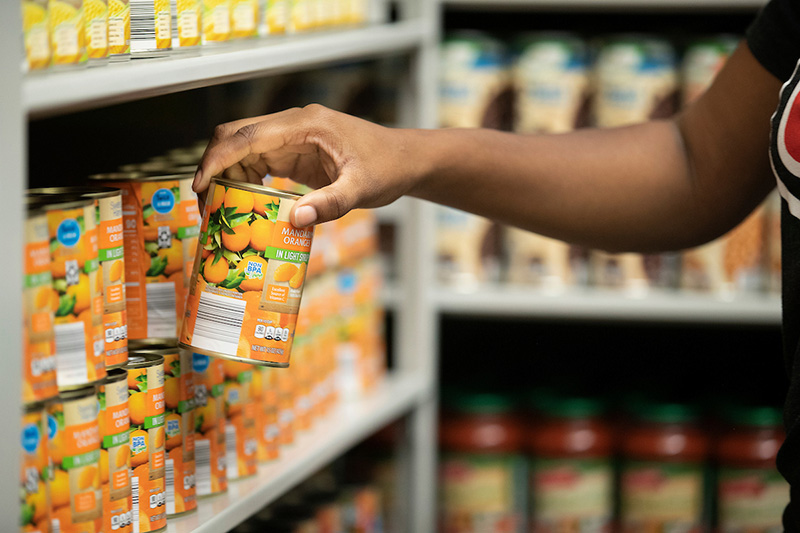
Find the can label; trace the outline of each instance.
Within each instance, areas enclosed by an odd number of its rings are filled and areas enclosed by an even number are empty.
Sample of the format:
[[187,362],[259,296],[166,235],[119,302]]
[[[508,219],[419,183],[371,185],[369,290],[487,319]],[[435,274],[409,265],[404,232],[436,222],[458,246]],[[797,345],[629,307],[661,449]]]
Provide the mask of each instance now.
[[224,404],[224,373],[222,360],[194,353],[192,367],[194,371],[195,395],[195,473],[196,491],[198,496],[206,496],[227,490],[227,477]]
[[273,0],[268,2],[268,4],[265,15],[266,19],[266,26],[270,35],[275,34],[283,34],[287,32],[288,16],[288,9],[287,0]]
[[108,35],[109,53],[112,55],[122,55],[130,53],[131,28],[131,16],[129,0],[108,0]]
[[117,367],[125,364],[128,360],[124,244],[122,205],[121,195],[97,200],[98,226],[98,254],[103,290],[103,325],[107,367]]
[[186,323],[180,339],[183,344],[219,355],[269,363],[288,364],[306,272],[314,229],[298,229],[289,223],[289,213],[296,200],[213,183],[206,205],[187,303]]
[[277,371],[277,392],[278,438],[279,444],[283,446],[289,445],[294,442],[295,432],[295,383],[293,377],[290,372],[285,372]]
[[254,366],[225,359],[223,363],[225,379],[224,387],[226,424],[225,429],[227,478],[232,480],[257,474],[257,449],[256,408],[257,406],[253,392],[253,381]]
[[185,289],[188,279],[185,273],[194,255],[199,223],[199,214],[195,194],[191,189],[191,178],[173,180],[138,182],[118,182],[110,185],[122,189],[123,228],[125,254],[124,271],[127,304],[128,336],[132,339],[152,337],[174,337],[178,335],[183,314]]
[[258,447],[257,457],[259,462],[264,462],[279,459],[279,445],[278,438],[279,434],[278,421],[277,383],[276,379],[278,370],[270,367],[254,367],[254,390],[258,395],[255,402],[258,407],[256,415]]
[[170,5],[170,0],[129,0],[131,25],[131,52],[135,54],[146,55],[153,52],[162,53],[170,50],[172,45],[172,17]]
[[165,409],[164,364],[158,363],[142,368],[127,368],[128,375],[129,403],[131,430],[129,442],[131,454],[131,464],[133,471],[131,481],[134,520],[139,520],[138,532],[147,532],[157,530],[165,526],[166,522],[165,463]]
[[637,462],[629,463],[623,468],[621,482],[621,524],[623,532],[655,529],[668,530],[680,529],[684,531],[699,530],[702,526],[702,511],[704,474],[701,466],[692,464],[669,464],[654,462]]
[[86,62],[87,58],[83,22],[83,0],[49,0],[48,6],[50,33],[50,47],[52,54],[52,64],[57,66],[70,65],[75,65]]
[[173,46],[177,46],[181,48],[196,46],[200,44],[201,34],[201,0],[186,0],[179,2],[173,0],[174,3],[173,8],[175,16],[174,26],[177,28],[177,43],[173,42]]
[[21,532],[25,533],[33,531],[45,533],[50,530],[49,467],[47,433],[47,420],[44,406],[31,410],[26,410],[22,417],[20,442],[22,447],[20,480]]
[[193,358],[191,352],[176,349],[174,353],[165,354],[165,400],[166,404],[165,419],[166,448],[167,454],[165,473],[166,489],[166,512],[168,516],[193,510],[197,507],[195,477],[195,429],[194,374],[192,368]]
[[257,34],[258,10],[258,0],[231,0],[231,38],[238,39],[255,37]]
[[54,324],[54,308],[58,298],[52,287],[51,263],[47,219],[45,215],[28,218],[25,224],[25,249],[23,301],[24,354],[23,369],[22,396],[23,404],[55,397],[58,393],[56,371]]
[[132,532],[132,501],[130,475],[131,458],[130,445],[130,419],[128,403],[128,388],[127,379],[102,384],[98,395],[100,410],[98,419],[102,441],[100,473],[103,497],[103,514],[104,526],[107,531],[122,532]]
[[88,58],[93,59],[106,58],[109,52],[108,35],[108,4],[107,0],[84,0],[84,20],[85,24],[84,29],[85,40]]
[[31,71],[43,69],[49,65],[51,59],[48,26],[48,0],[23,0],[22,4],[23,30],[27,69]]
[[102,526],[102,495],[100,479],[100,434],[98,422],[98,401],[95,394],[78,399],[56,401],[48,406],[48,439],[49,453],[52,464],[50,482],[52,530],[70,533],[99,531]]
[[776,469],[721,468],[719,473],[718,492],[718,529],[724,533],[734,533],[746,531],[782,531],[781,517],[789,501],[789,485]]
[[202,0],[202,26],[203,24],[202,38],[203,44],[228,41],[231,36],[231,0]]
[[98,259],[96,217],[93,204],[82,207],[47,211],[52,267],[52,286],[58,296],[58,304],[55,313],[55,337],[58,388],[78,386],[104,378],[106,374],[104,344],[102,329],[102,287],[98,274]]

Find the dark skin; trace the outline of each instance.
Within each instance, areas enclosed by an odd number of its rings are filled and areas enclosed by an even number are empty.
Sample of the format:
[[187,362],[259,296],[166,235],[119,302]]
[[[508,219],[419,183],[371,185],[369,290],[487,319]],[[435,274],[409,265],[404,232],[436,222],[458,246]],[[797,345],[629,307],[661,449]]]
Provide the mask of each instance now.
[[390,129],[315,105],[219,125],[204,154],[192,187],[198,194],[206,190],[213,175],[260,184],[263,175],[287,176],[316,190],[302,197],[291,214],[294,225],[302,227],[339,218],[353,208],[379,207],[407,195],[454,207],[562,240],[603,250],[648,252],[681,249],[704,243],[727,232],[747,216],[775,186],[768,158],[770,118],[777,105],[781,82],[764,69],[742,42],[706,93],[675,117],[622,128],[581,130],[561,135],[521,135],[482,129],[448,129],[434,130]]

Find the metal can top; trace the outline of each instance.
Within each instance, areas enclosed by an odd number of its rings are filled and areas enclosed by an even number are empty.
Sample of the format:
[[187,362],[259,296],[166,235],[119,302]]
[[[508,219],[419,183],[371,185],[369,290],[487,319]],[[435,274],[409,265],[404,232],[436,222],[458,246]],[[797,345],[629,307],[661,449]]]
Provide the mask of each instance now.
[[45,408],[45,401],[39,401],[29,402],[24,404],[23,409],[25,414],[35,413],[41,411]]
[[122,368],[116,368],[107,371],[107,376],[102,382],[102,384],[107,384],[116,383],[120,381],[127,380],[127,372]]
[[89,175],[88,178],[95,181],[126,181],[145,176],[144,173],[132,171],[120,171],[122,172],[101,173]]
[[89,176],[89,178],[93,180],[121,182],[119,181],[140,182],[163,181],[194,179],[194,173],[178,174],[146,174],[139,172],[130,172],[128,173],[100,174]]
[[59,392],[58,401],[69,401],[81,399],[89,397],[95,395],[97,391],[95,385],[90,385],[88,386],[83,386],[79,388],[61,391]]
[[97,186],[66,186],[62,187],[53,187],[30,189],[26,192],[30,196],[43,196],[45,197],[57,195],[69,197],[91,198],[93,199],[108,198],[121,195],[121,190],[117,188]]
[[146,368],[160,364],[164,364],[164,359],[162,356],[150,353],[138,353],[134,354],[130,354],[128,362],[125,366],[121,367],[129,370],[133,369]]
[[303,195],[256,184],[225,179],[215,178],[211,178],[211,184],[216,183],[227,187],[231,187],[246,191],[260,193],[287,199],[296,200],[302,197]]
[[94,206],[94,200],[87,198],[80,198],[76,199],[74,196],[65,198],[61,196],[49,195],[35,195],[31,196],[26,196],[26,202],[29,209],[32,208],[47,211],[61,209],[70,209],[83,207]]
[[169,349],[167,348],[177,349],[177,338],[171,337],[160,338],[154,337],[139,339],[130,339],[128,342],[129,352],[147,351],[151,351],[154,349]]

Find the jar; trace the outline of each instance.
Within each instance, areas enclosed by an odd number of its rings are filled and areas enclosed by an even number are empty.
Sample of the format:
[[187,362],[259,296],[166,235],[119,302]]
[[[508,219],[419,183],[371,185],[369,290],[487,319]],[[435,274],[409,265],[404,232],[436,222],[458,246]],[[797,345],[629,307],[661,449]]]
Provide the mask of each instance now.
[[552,396],[548,398],[534,400],[535,417],[527,432],[530,475],[530,531],[568,531],[581,532],[610,531],[613,517],[613,494],[614,486],[612,429],[604,418],[605,406],[599,399],[571,396]]
[[447,397],[444,402],[439,434],[441,451],[439,494],[440,524],[441,533],[520,532],[524,530],[526,494],[526,468],[523,453],[523,433],[521,424],[513,411],[514,405],[511,399],[501,395],[481,393],[459,393]]
[[705,464],[709,451],[709,437],[698,425],[698,413],[693,407],[683,404],[650,402],[646,401],[636,406],[631,423],[622,436],[621,448],[623,457],[620,485],[620,520],[622,532],[665,531],[699,532],[703,526],[704,495],[706,472]]
[[772,407],[739,407],[728,408],[722,417],[724,422],[719,439],[715,447],[715,454],[718,466],[717,487],[718,531],[725,533],[752,531],[782,531],[782,514],[789,501],[789,485],[777,470],[775,464],[778,451],[785,438],[780,410]]

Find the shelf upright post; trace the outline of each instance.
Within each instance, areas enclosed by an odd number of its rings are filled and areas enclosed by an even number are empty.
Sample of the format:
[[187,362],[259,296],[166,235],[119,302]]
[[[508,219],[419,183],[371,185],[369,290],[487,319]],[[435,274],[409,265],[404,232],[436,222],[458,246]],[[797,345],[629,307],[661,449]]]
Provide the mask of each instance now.
[[0,308],[0,337],[3,341],[3,365],[0,374],[0,427],[4,428],[7,438],[0,439],[0,469],[4,474],[0,481],[0,531],[18,531],[20,514],[19,499],[19,480],[21,395],[20,388],[22,343],[21,339],[22,325],[20,315],[22,293],[21,288],[23,269],[23,191],[26,181],[26,119],[22,104],[22,85],[21,60],[24,56],[22,45],[20,3],[16,1],[0,2],[0,103],[0,161],[2,165],[2,193],[0,201],[0,225],[3,229],[3,247],[7,259],[0,273],[0,292],[3,296],[3,304]]
[[[417,533],[433,533],[436,529],[437,473],[437,431],[438,315],[433,304],[435,223],[433,205],[420,200],[412,200],[403,216],[398,218],[398,299],[394,350],[397,355],[397,371],[414,375],[425,384],[425,391],[417,405],[411,412],[399,446],[399,457],[401,466],[401,485],[398,491],[406,500],[400,503],[404,511],[400,516],[404,522],[398,530]],[[425,27],[423,40],[411,54],[408,75],[400,91],[399,111],[400,125],[406,127],[431,128],[436,126],[438,82],[439,0],[404,0],[398,5],[401,20],[412,20]]]

